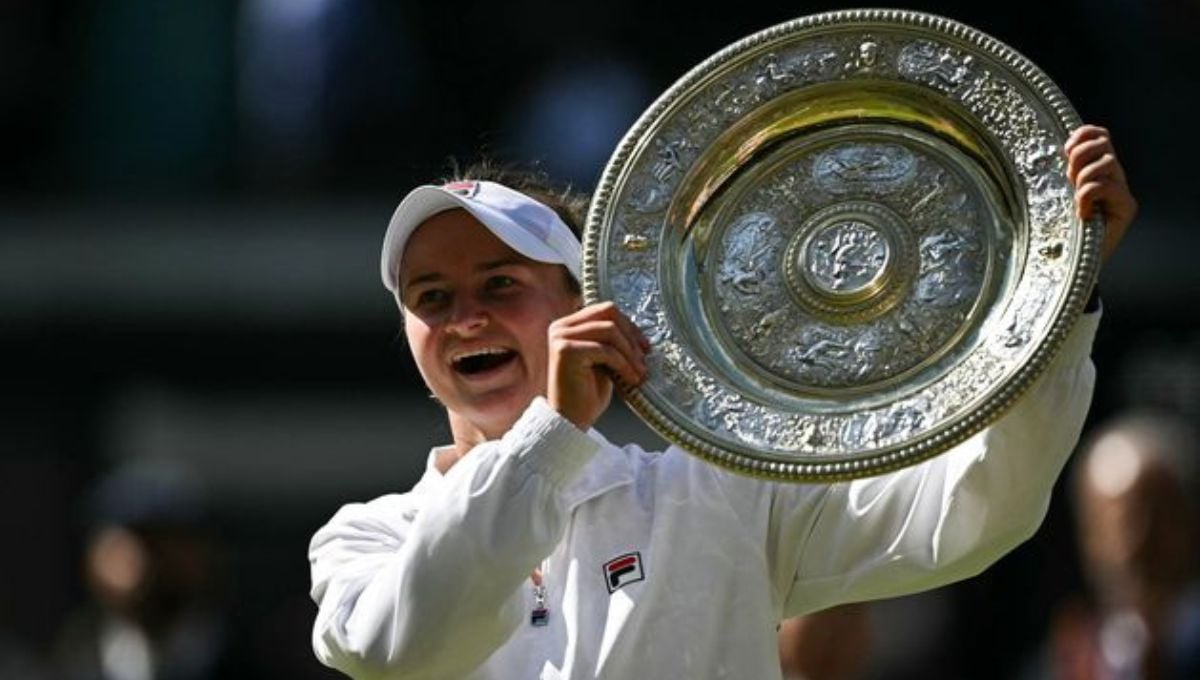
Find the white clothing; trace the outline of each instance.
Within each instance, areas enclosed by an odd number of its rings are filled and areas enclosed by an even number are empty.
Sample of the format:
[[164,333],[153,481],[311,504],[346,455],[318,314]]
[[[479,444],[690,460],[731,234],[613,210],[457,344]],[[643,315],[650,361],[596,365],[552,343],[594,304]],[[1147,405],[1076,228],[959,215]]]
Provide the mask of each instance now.
[[[502,439],[478,445],[443,476],[431,465],[413,490],[342,508],[311,540],[312,596],[319,606],[312,642],[320,660],[357,678],[732,678],[737,680],[781,677],[775,627],[781,619],[845,603],[917,592],[974,575],[1033,534],[1045,516],[1052,486],[1079,436],[1091,397],[1095,372],[1088,357],[1099,314],[1083,317],[1046,373],[1002,419],[943,455],[891,474],[851,482],[809,485],[764,482],[730,473],[673,448],[659,454],[610,444],[596,432],[582,433],[538,398]],[[546,627],[530,625],[534,605],[530,573],[543,564],[549,617]],[[630,553],[637,556],[614,591],[604,565]]]

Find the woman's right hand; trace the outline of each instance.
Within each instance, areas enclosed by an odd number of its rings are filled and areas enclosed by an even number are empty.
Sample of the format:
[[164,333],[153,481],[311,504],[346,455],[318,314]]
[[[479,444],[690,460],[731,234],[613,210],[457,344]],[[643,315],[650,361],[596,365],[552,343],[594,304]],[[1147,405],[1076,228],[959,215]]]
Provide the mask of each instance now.
[[649,342],[635,325],[611,302],[600,302],[585,307],[552,323],[548,330],[549,364],[547,398],[551,406],[582,430],[588,430],[606,409],[612,397],[614,376],[631,386],[641,385],[648,373],[644,358],[650,347]]

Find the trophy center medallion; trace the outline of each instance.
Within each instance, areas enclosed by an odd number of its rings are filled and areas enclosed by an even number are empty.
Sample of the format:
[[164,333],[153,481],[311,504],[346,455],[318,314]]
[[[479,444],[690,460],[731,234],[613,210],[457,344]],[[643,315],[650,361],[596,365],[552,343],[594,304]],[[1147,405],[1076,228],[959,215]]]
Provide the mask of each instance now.
[[795,233],[784,256],[784,271],[788,286],[796,296],[802,307],[829,321],[851,323],[882,314],[895,303],[905,285],[904,260],[913,259],[911,239],[904,221],[884,206],[870,201],[852,200],[833,204],[808,217]]
[[803,259],[798,266],[815,292],[831,300],[858,301],[879,291],[892,260],[892,249],[885,235],[865,220],[851,218],[839,220],[819,228],[814,232],[800,255]]

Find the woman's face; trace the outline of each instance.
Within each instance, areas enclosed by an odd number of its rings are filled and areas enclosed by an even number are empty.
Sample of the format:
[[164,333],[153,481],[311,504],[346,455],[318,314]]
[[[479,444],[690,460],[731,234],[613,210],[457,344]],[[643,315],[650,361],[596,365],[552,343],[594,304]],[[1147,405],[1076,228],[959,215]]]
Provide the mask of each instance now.
[[550,322],[579,308],[580,298],[568,288],[564,267],[534,261],[514,251],[464,210],[456,209],[437,214],[424,222],[411,236],[402,257],[399,299],[404,315],[406,336],[415,360],[427,386],[448,410],[456,442],[471,439],[471,443],[498,438],[511,427],[535,396],[546,394],[548,355],[547,331]]

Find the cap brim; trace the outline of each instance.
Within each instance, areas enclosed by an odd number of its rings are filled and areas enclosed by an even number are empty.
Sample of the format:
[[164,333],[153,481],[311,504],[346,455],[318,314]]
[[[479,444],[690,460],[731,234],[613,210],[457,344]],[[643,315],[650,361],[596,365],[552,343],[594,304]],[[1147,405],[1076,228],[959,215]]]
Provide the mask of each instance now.
[[537,261],[564,265],[578,279],[578,265],[567,262],[563,255],[548,244],[534,236],[500,212],[438,186],[424,185],[414,189],[403,199],[391,218],[384,240],[381,258],[381,277],[386,288],[396,294],[399,284],[397,278],[398,262],[411,235],[421,224],[438,213],[457,208],[464,209],[516,252]]
[[433,185],[425,185],[413,189],[401,202],[393,214],[384,238],[381,259],[381,273],[384,285],[394,293],[398,287],[396,262],[410,236],[424,221],[441,212],[456,208],[468,209],[463,200],[453,194]]

